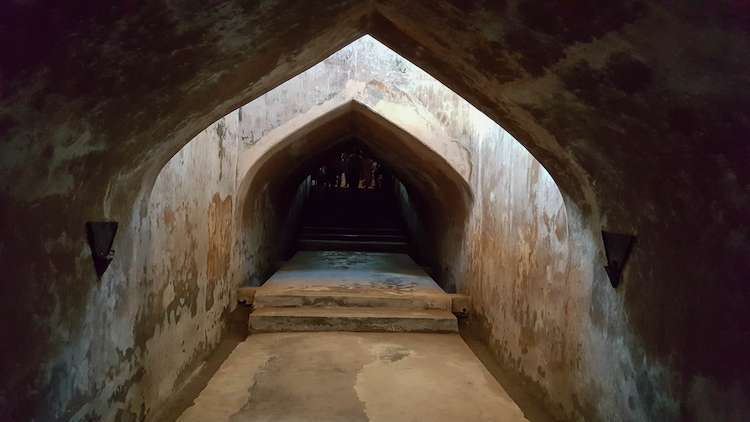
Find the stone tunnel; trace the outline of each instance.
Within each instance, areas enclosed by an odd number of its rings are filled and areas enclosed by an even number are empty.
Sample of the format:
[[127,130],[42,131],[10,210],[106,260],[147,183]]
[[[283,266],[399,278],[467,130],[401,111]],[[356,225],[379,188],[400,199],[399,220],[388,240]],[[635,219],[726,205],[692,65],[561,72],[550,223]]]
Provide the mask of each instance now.
[[[458,420],[579,421],[743,421],[750,418],[750,251],[749,104],[750,9],[741,2],[666,4],[638,2],[418,1],[241,2],[221,0],[204,4],[185,1],[115,4],[10,2],[1,6],[0,31],[9,46],[0,63],[1,258],[4,265],[0,410],[2,420],[212,421],[297,420],[356,421]],[[354,158],[382,173],[341,170]]]

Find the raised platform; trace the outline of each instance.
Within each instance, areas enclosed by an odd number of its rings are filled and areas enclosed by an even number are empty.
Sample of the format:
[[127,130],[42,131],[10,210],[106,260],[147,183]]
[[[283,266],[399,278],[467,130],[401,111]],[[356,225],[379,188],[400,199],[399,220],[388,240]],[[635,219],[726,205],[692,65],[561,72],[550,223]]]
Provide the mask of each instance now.
[[330,331],[457,332],[456,318],[451,312],[451,298],[406,254],[326,251],[300,251],[261,287],[256,290],[253,303],[256,310],[250,315],[250,328],[254,331]]

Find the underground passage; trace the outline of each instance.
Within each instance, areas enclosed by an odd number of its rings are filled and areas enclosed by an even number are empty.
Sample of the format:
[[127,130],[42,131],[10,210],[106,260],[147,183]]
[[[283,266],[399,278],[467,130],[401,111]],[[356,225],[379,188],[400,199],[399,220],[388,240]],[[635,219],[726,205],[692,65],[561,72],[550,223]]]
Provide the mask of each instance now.
[[0,32],[9,42],[0,63],[0,260],[4,267],[0,397],[0,420],[17,421],[745,421],[750,419],[750,172],[750,79],[750,8],[736,1],[706,3],[498,1],[219,1],[200,3],[179,0],[121,4],[9,2],[0,6]]

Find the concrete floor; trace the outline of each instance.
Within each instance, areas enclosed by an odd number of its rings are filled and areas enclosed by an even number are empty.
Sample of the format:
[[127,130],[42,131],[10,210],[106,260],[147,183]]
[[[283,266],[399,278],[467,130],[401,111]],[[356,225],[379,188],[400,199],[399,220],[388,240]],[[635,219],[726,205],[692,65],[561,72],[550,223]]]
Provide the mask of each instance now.
[[[392,333],[388,332],[347,332],[339,321],[335,331],[255,333],[232,345],[233,350],[193,379],[186,391],[176,395],[176,403],[165,411],[164,421],[388,421],[527,421],[524,413],[535,422],[551,421],[517,381],[510,381],[512,399],[497,381],[498,372],[489,351],[477,355],[479,342],[467,343],[457,334]],[[320,321],[344,311],[401,315],[405,312],[446,312],[452,319],[449,296],[405,254],[346,252],[312,252],[300,252],[255,293],[255,311],[249,315],[250,322],[260,312],[315,312]],[[238,329],[244,329],[241,314],[236,320]],[[285,325],[284,331],[294,331]]]
[[273,333],[252,335],[234,349],[189,408],[182,413],[178,421],[374,421],[392,422],[405,421],[525,421],[523,413],[457,334],[445,334],[320,332],[316,333]]

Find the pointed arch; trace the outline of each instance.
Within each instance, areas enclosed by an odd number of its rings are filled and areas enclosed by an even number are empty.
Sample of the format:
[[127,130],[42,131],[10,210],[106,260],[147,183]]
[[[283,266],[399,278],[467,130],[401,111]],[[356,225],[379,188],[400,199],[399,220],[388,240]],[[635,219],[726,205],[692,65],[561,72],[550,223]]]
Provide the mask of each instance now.
[[[241,207],[236,226],[241,228],[242,243],[241,248],[245,266],[242,272],[249,275],[251,285],[257,283],[271,273],[287,245],[280,244],[279,240],[290,237],[282,234],[282,224],[298,184],[320,157],[340,143],[354,137],[364,142],[377,158],[387,164],[404,184],[424,224],[433,230],[425,230],[433,236],[423,243],[439,249],[451,238],[443,234],[449,230],[454,237],[463,235],[463,228],[473,200],[473,193],[464,175],[449,161],[429,145],[441,142],[438,135],[426,128],[418,133],[395,124],[384,115],[355,99],[333,107],[317,110],[301,120],[295,120],[277,128],[265,146],[265,151],[245,170],[238,188],[237,204]],[[425,252],[428,262],[436,260],[437,252]],[[456,282],[449,280],[438,280],[447,286],[453,286]],[[432,134],[430,140],[425,139],[425,134]],[[435,265],[439,270],[444,265]]]

